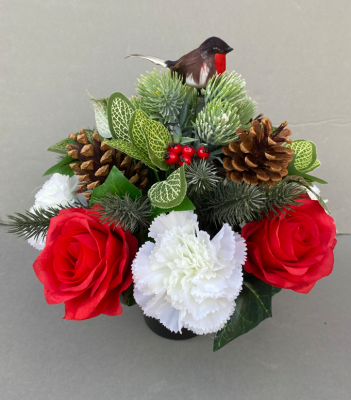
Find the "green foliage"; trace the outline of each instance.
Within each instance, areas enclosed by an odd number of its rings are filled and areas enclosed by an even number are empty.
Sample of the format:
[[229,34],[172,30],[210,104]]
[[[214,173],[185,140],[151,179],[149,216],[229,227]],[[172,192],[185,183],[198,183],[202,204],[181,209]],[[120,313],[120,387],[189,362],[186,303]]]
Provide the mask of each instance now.
[[179,120],[180,113],[186,96],[190,89],[183,85],[182,80],[177,74],[170,71],[162,71],[159,73],[156,69],[152,72],[144,76],[142,74],[140,79],[138,79],[137,92],[141,97],[141,98],[134,99],[136,106],[142,110],[152,119],[154,119],[164,124],[177,123]]
[[7,216],[10,221],[9,225],[10,227],[8,233],[12,233],[19,237],[24,237],[26,240],[32,237],[36,240],[40,237],[45,238],[48,230],[51,218],[56,217],[61,209],[76,208],[80,207],[83,208],[88,208],[77,200],[74,203],[66,206],[58,205],[55,207],[49,207],[45,208],[39,207],[33,207],[32,211],[24,211],[24,213],[15,213],[15,215],[9,215]]
[[128,142],[121,140],[114,139],[107,141],[106,144],[121,151],[126,154],[135,159],[140,160],[145,163],[149,167],[154,169],[155,167],[151,161],[149,157],[142,153],[131,143],[126,143]]
[[320,166],[320,162],[317,158],[317,152],[315,144],[312,141],[302,140],[296,140],[289,144],[284,145],[294,150],[293,159],[288,166],[288,174],[291,176],[298,176],[302,177],[305,181],[310,183],[317,182],[322,184],[326,184],[327,182],[321,179],[308,174],[307,173],[312,171]]
[[121,298],[122,304],[124,304],[128,306],[132,306],[136,304],[136,302],[133,295],[134,287],[134,283],[133,283],[122,293]]
[[149,155],[147,149],[147,141],[144,132],[142,128],[142,122],[149,119],[144,112],[140,110],[136,110],[132,116],[129,126],[129,135],[134,145],[138,150],[145,158],[149,159]]
[[311,171],[320,166],[320,162],[317,158],[317,151],[316,146],[313,142],[306,140],[298,139],[300,140],[295,140],[290,144],[286,144],[285,147],[292,148],[296,156],[294,160],[294,167],[299,171],[305,173],[311,172]]
[[299,206],[298,197],[306,191],[296,182],[278,182],[271,190],[267,187],[249,185],[244,182],[240,183],[236,183],[229,181],[224,181],[218,185],[214,191],[203,195],[195,199],[196,210],[202,215],[218,226],[226,222],[233,226],[255,220],[259,220],[263,212],[267,215],[280,213],[284,215],[294,206]]
[[198,115],[194,124],[198,135],[202,142],[206,143],[211,148],[213,148],[227,145],[237,137],[235,133],[240,124],[240,120],[237,107],[227,101],[223,101],[220,99],[216,99],[206,104],[204,108]]
[[296,207],[300,205],[298,200],[301,196],[301,195],[306,193],[306,190],[302,187],[301,183],[295,182],[290,182],[280,181],[275,184],[270,190],[268,186],[262,188],[262,192],[265,198],[265,205],[262,211],[268,216],[271,212],[275,215],[281,214],[284,215],[292,209],[292,207]]
[[198,212],[215,224],[219,226],[226,222],[232,226],[239,225],[244,222],[255,220],[265,206],[265,198],[260,187],[248,185],[245,183],[236,183],[229,181],[224,181],[219,184],[213,192],[206,193],[195,201],[195,205]]
[[182,202],[178,205],[171,208],[166,209],[157,207],[154,207],[153,219],[157,217],[159,215],[163,213],[174,211],[184,211],[195,210],[195,206],[194,205],[190,200],[189,198],[185,197]]
[[313,142],[305,140],[295,140],[290,144],[286,144],[285,146],[294,150],[293,159],[289,164],[288,167],[289,176],[297,176],[302,177],[305,181],[310,183],[314,182],[318,182],[323,184],[328,183],[314,176],[311,176],[306,173],[312,171],[320,166],[320,162],[317,158],[317,152],[315,144]]
[[253,118],[256,111],[256,104],[247,94],[245,87],[246,83],[244,79],[239,75],[234,72],[230,73],[226,72],[221,75],[212,77],[206,87],[205,92],[205,103],[206,105],[211,102],[217,100],[228,101],[232,106],[237,108],[237,113],[240,120],[240,127],[244,129],[248,128],[250,125],[249,120]]
[[164,157],[167,152],[168,145],[172,142],[172,138],[167,128],[159,122],[147,119],[142,121],[142,128],[146,139],[148,151],[152,162],[159,168],[163,170],[168,170],[169,166],[165,161]]
[[132,143],[131,139],[129,135],[129,123],[133,114],[135,110],[134,107],[130,101],[126,96],[119,92],[115,92],[110,96],[107,107],[109,127],[113,138],[118,140],[122,140],[128,143]]
[[[129,100],[121,92],[117,92],[110,96],[108,104],[108,119],[113,139],[107,142],[108,145],[125,153],[131,157],[142,161],[151,168],[155,168],[147,152],[146,148],[142,146],[140,132],[141,134],[141,120],[147,118],[140,110],[135,111],[133,106]],[[132,141],[134,136],[136,141]]]
[[70,166],[71,163],[76,163],[80,164],[82,162],[78,160],[68,156],[65,157],[65,158],[52,167],[47,170],[43,175],[44,176],[52,174],[57,173],[64,175],[72,176],[75,174]]
[[107,196],[107,194],[116,195],[123,198],[127,193],[131,199],[134,200],[139,197],[141,197],[141,193],[139,189],[134,186],[121,172],[116,166],[113,166],[105,182],[100,186],[94,187],[91,198],[91,207],[96,203],[100,203],[103,198]]
[[96,125],[98,131],[101,136],[105,138],[109,138],[112,136],[109,128],[107,108],[109,98],[94,99],[89,93],[89,95],[90,99],[93,105],[95,113],[95,117]]
[[184,165],[175,171],[164,181],[156,183],[149,189],[148,195],[150,199],[153,206],[164,209],[169,209],[177,206],[182,203],[184,199],[186,194],[187,184],[185,178],[184,169]]
[[187,192],[189,196],[196,195],[200,195],[206,192],[210,192],[214,190],[221,178],[217,174],[217,169],[212,165],[204,160],[199,160],[197,161],[193,161],[190,165],[186,167],[185,172],[185,176],[187,183]]
[[295,164],[295,160],[297,156],[296,154],[293,154],[293,160],[289,163],[288,168],[288,176],[298,176],[303,178],[306,182],[310,183],[315,182],[323,184],[327,184],[327,182],[317,177],[308,174],[297,169],[296,170]]
[[182,108],[180,112],[179,121],[179,126],[181,130],[182,130],[188,126],[191,126],[190,121],[194,114],[194,107],[197,100],[197,94],[196,89],[187,88],[188,92],[184,100],[184,102]]
[[149,119],[142,110],[134,110],[134,108],[125,96],[116,91],[109,99],[108,108],[108,115],[111,132],[114,139],[107,142],[110,146],[122,151],[132,157],[140,160],[152,168],[156,167],[166,171],[169,167],[164,158],[167,151],[168,144],[172,142],[172,138],[167,128],[159,122]]
[[127,192],[122,198],[117,194],[113,194],[107,193],[105,197],[99,199],[99,207],[94,210],[94,213],[100,218],[101,222],[123,228],[125,230],[134,233],[149,227],[150,223],[150,218],[153,213],[150,200],[147,198],[137,197],[132,199]]
[[66,138],[56,143],[48,148],[47,151],[67,155],[68,150],[67,149],[66,147],[68,143],[69,138]]
[[[72,139],[68,138],[66,138],[56,143],[48,148],[47,151],[67,155],[68,151],[66,147],[69,143],[73,144],[75,143]],[[93,131],[89,129],[85,129],[88,138],[91,143],[93,143]],[[79,133],[75,133],[76,137]]]
[[320,195],[314,191],[311,187],[311,183],[307,183],[307,181],[305,181],[305,179],[300,176],[290,176],[290,175],[285,178],[285,181],[294,182],[300,186],[304,187],[306,190],[311,192],[315,195],[317,199],[320,204],[328,214],[332,214],[331,213],[326,204]]
[[214,344],[213,351],[217,351],[236,338],[250,331],[267,318],[272,317],[272,298],[279,290],[251,275],[244,278],[243,288],[236,301],[235,311],[226,324],[223,329],[217,332],[214,339]]

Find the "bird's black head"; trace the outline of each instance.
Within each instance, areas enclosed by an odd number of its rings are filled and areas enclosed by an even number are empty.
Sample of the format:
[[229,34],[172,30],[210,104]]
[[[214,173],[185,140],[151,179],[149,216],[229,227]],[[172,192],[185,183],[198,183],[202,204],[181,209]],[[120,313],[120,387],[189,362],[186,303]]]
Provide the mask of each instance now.
[[233,50],[233,48],[231,47],[225,42],[221,39],[217,37],[210,37],[200,45],[200,52],[208,54],[213,53],[226,54]]

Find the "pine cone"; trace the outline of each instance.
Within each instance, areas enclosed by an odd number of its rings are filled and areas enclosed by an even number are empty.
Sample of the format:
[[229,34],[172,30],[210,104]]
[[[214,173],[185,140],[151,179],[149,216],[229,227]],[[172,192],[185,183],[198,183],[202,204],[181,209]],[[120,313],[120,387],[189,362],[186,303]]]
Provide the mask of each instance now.
[[77,142],[77,144],[69,144],[66,146],[69,151],[68,156],[82,161],[82,164],[74,163],[70,164],[81,183],[78,186],[82,189],[83,193],[88,201],[91,197],[91,190],[103,183],[106,179],[112,167],[115,165],[129,180],[132,183],[141,190],[147,186],[147,179],[148,169],[142,166],[141,161],[137,162],[129,156],[109,146],[105,143],[106,139],[102,142],[98,133],[94,132],[91,143],[84,129],[81,129],[77,137],[75,134],[70,134],[69,138]]
[[290,129],[285,128],[288,123],[284,121],[272,134],[272,122],[267,118],[262,118],[262,114],[251,122],[251,127],[246,131],[239,129],[235,132],[239,135],[239,141],[233,141],[227,146],[223,147],[223,153],[227,156],[223,160],[223,165],[227,172],[227,178],[235,182],[240,182],[243,180],[247,183],[252,185],[263,184],[269,184],[269,187],[273,187],[275,182],[279,181],[288,174],[287,166],[292,159],[293,150],[282,146],[283,142],[291,143],[291,139],[287,138],[291,133]]

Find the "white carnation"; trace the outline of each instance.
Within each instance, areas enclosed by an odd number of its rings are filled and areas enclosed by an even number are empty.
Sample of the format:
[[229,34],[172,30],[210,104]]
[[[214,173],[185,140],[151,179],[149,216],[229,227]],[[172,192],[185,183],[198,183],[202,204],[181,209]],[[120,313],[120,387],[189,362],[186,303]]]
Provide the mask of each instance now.
[[174,212],[167,214],[162,214],[154,220],[149,230],[149,236],[154,239],[155,243],[147,242],[140,248],[132,265],[134,280],[134,296],[136,301],[141,307],[146,315],[157,319],[171,331],[178,332],[184,327],[198,334],[203,334],[215,332],[222,328],[234,311],[235,305],[235,300],[241,291],[243,279],[241,267],[246,258],[246,245],[244,239],[238,234],[234,232],[228,224],[224,224],[222,228],[212,240],[207,232],[199,230],[196,214],[192,211]]
[[[75,175],[71,177],[57,173],[55,172],[49,180],[45,182],[41,189],[35,194],[35,205],[29,210],[32,212],[34,208],[39,208],[56,207],[59,205],[65,206],[73,203],[78,187],[78,177]],[[38,250],[43,250],[45,246],[46,237],[39,236],[36,240],[33,237],[28,239],[28,243]]]
[[35,207],[54,207],[60,204],[64,206],[72,203],[78,189],[78,179],[76,175],[70,177],[66,175],[62,175],[58,173],[54,173],[49,180],[45,182],[41,189],[36,193],[35,198]]

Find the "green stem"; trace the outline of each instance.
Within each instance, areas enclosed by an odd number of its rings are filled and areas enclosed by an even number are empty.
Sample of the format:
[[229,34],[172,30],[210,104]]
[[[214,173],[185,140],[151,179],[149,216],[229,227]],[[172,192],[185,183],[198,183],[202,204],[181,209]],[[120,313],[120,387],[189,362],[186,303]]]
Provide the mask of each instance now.
[[154,172],[158,182],[160,182],[160,179],[157,171],[155,169]]

